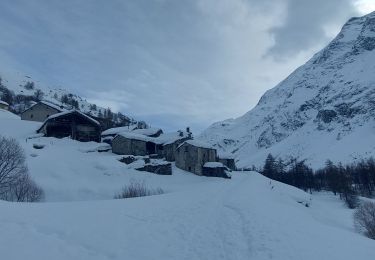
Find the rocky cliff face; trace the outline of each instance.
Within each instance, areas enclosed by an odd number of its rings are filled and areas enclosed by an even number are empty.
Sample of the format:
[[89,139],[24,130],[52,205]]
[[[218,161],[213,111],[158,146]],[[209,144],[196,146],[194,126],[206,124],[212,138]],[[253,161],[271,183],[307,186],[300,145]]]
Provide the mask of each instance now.
[[313,167],[319,167],[328,159],[335,161],[347,162],[375,155],[375,12],[362,17],[350,19],[343,27],[341,31],[330,44],[274,88],[264,94],[255,108],[239,118],[216,123],[209,127],[200,137],[217,147],[220,152],[231,153],[236,157],[239,167],[248,167],[252,165],[261,165],[269,152],[285,159],[289,157],[296,157],[307,160]]

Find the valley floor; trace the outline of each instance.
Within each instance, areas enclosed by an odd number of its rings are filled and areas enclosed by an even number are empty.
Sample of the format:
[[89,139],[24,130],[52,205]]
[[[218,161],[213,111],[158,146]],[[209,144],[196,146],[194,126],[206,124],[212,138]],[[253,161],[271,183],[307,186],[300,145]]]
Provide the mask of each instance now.
[[[327,194],[309,195],[292,187],[280,183],[272,182],[255,172],[234,172],[232,180],[212,179],[208,182],[203,182],[183,191],[148,197],[122,200],[108,200],[94,201],[42,203],[29,204],[0,202],[0,251],[3,259],[297,259],[375,259],[375,242],[355,233],[352,227],[351,213],[338,200]],[[309,203],[311,207],[305,207],[304,203]]]

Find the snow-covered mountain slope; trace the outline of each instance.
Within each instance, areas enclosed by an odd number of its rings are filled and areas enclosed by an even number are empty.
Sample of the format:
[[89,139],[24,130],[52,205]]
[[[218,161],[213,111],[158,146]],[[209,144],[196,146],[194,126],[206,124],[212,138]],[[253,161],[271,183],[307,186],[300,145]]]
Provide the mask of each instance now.
[[375,155],[375,16],[375,12],[362,17],[350,19],[344,26],[336,38],[325,48],[316,54],[304,65],[299,68],[283,81],[263,95],[256,107],[241,117],[220,122],[214,124],[204,131],[200,138],[216,146],[220,152],[233,153],[236,158],[239,167],[261,166],[269,152],[278,157],[285,158],[295,157],[308,162],[314,167],[321,167],[328,158],[334,161],[348,162]]

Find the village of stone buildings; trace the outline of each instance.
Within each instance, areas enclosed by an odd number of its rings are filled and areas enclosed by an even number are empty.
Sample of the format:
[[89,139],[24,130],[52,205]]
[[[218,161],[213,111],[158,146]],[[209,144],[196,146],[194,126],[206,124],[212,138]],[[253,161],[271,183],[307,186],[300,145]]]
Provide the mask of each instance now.
[[[195,140],[189,128],[170,133],[164,133],[162,129],[154,128],[140,128],[137,124],[107,129],[103,125],[98,119],[74,109],[68,109],[46,101],[41,101],[36,103],[21,113],[21,119],[24,120],[42,122],[42,125],[35,132],[45,137],[68,138],[83,142],[87,142],[91,141],[101,143],[105,143],[98,152],[112,152],[118,155],[122,155],[120,161],[126,164],[132,164],[138,161],[141,161],[137,170],[150,172],[162,175],[172,175],[172,162],[175,162],[176,167],[194,174],[202,176],[230,178],[230,172],[236,169],[234,158],[227,155],[219,155],[216,149],[208,144]],[[8,104],[2,101],[0,101],[0,109],[8,109]]]

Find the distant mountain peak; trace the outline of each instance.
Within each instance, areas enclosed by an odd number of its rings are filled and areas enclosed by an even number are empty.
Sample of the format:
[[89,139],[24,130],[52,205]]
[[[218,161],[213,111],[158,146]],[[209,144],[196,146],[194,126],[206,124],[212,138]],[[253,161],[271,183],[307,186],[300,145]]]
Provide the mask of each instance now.
[[339,34],[322,50],[313,56],[307,63],[300,67],[274,88],[266,92],[261,98],[257,106],[242,117],[213,124],[202,134],[201,138],[217,147],[220,151],[234,154],[240,167],[249,167],[253,165],[262,165],[269,152],[283,159],[293,157],[305,160],[313,166],[319,167],[328,159],[335,161],[350,161],[375,155],[375,145],[367,140],[375,140],[375,50],[375,12],[362,17],[352,18],[345,24]]

